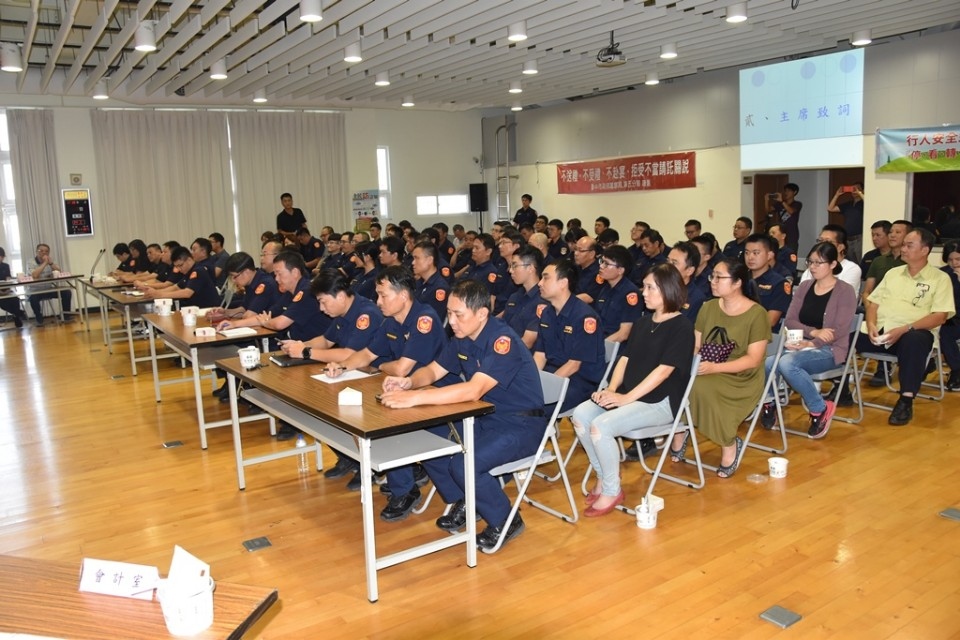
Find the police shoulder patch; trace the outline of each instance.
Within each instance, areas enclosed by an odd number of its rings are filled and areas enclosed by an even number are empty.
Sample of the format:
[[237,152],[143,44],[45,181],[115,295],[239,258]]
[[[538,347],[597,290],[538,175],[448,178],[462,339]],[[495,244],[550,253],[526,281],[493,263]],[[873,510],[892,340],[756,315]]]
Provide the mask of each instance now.
[[536,310],[536,314],[538,318],[540,318],[542,313],[546,307],[548,305],[544,304],[538,304]]
[[490,273],[488,276],[488,280],[491,284],[495,282],[497,278],[497,274],[495,273]]
[[435,293],[435,297],[437,301],[441,302],[445,300],[446,296],[446,292],[442,289],[437,289]]
[[626,299],[628,305],[632,306],[636,306],[638,303],[638,296],[636,292],[631,292],[627,294]]
[[792,290],[792,286],[790,282],[788,281],[784,281],[784,291],[787,295],[791,295]]
[[502,355],[509,353],[511,346],[511,338],[507,336],[501,336],[495,340],[493,347],[495,353]]
[[300,291],[296,293],[296,294],[293,298],[293,302],[299,302],[303,297],[303,291]]
[[597,326],[597,322],[595,318],[589,317],[584,319],[584,331],[588,334],[592,334],[596,332]]
[[262,294],[265,290],[265,283],[260,283],[256,288],[254,292],[256,294]]
[[366,330],[370,325],[370,318],[368,314],[361,314],[356,321],[356,328],[359,330]]
[[427,334],[431,331],[432,327],[432,318],[427,315],[423,315],[418,318],[416,325],[417,329],[420,333]]
[[604,283],[604,279],[598,274],[595,278],[596,283],[601,285]]
[[196,271],[192,271],[190,274],[189,279],[196,279],[198,276],[198,272]]

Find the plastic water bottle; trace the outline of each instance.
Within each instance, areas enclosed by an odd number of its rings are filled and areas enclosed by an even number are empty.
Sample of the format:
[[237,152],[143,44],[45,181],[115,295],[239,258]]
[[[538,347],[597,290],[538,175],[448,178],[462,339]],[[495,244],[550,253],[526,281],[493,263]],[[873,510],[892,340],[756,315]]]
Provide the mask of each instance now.
[[297,459],[298,471],[301,474],[305,474],[309,472],[309,466],[307,450],[307,444],[303,435],[304,434],[299,434],[297,438],[295,446],[298,451]]

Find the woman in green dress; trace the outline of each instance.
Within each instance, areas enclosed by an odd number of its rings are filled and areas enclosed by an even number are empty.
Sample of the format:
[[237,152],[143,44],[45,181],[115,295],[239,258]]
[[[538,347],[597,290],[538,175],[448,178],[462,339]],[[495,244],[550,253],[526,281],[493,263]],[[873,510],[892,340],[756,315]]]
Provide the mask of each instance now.
[[[737,434],[738,426],[758,405],[764,382],[764,356],[771,334],[765,310],[757,301],[748,269],[737,260],[728,258],[720,261],[709,278],[714,298],[702,306],[695,323],[696,346],[698,351],[715,326],[723,327],[735,347],[725,362],[718,363],[701,360],[691,395],[691,408],[694,425],[708,438],[721,447],[721,459],[716,474],[722,478],[731,477],[736,471],[743,442]],[[679,462],[683,459],[687,442],[684,434],[680,434],[671,446],[674,461]]]

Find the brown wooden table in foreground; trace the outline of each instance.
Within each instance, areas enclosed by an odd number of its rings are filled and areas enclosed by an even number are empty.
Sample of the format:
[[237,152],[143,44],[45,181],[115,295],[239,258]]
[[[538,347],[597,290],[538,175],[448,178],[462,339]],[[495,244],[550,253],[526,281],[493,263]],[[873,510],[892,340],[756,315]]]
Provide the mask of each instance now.
[[[0,631],[79,639],[96,639],[123,638],[132,640],[174,637],[168,633],[158,600],[148,601],[78,592],[80,563],[56,562],[0,555]],[[217,582],[214,594],[214,621],[210,628],[194,637],[201,639],[239,639],[278,598],[276,589]]]

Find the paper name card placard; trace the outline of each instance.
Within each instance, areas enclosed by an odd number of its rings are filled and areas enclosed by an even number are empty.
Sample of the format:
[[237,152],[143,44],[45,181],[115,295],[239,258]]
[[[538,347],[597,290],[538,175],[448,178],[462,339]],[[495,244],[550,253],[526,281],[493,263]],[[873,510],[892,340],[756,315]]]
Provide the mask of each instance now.
[[78,591],[146,600],[153,600],[153,589],[157,586],[159,579],[158,567],[88,558],[84,558],[82,565]]
[[339,392],[338,397],[338,404],[342,406],[358,406],[362,405],[362,392],[353,388],[347,387]]
[[216,337],[216,330],[211,327],[202,327],[195,330],[195,335],[198,337]]

